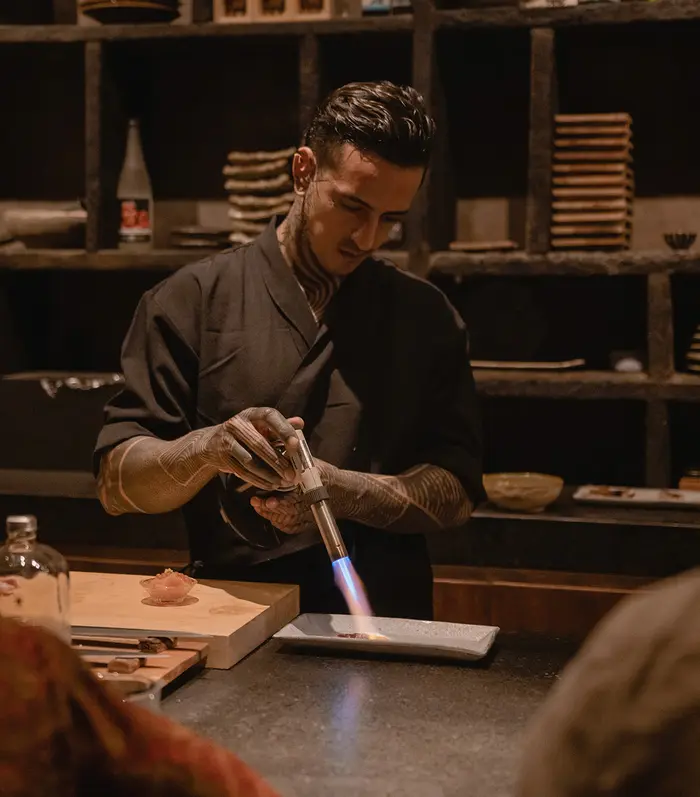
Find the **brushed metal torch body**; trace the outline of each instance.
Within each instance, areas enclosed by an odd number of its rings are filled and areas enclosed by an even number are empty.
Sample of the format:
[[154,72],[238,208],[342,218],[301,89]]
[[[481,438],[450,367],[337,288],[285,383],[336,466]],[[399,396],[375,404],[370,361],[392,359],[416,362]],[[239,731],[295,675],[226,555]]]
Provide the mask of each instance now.
[[348,557],[348,553],[337,524],[329,505],[329,494],[321,479],[319,471],[315,463],[307,442],[301,430],[296,430],[299,443],[297,450],[289,456],[298,476],[298,488],[305,497],[310,507],[324,543],[332,562]]

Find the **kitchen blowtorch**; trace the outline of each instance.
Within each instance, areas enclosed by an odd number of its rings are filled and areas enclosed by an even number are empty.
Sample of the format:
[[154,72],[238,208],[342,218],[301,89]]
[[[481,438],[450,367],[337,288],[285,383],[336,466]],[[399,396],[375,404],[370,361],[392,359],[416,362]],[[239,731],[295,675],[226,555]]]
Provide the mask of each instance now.
[[311,510],[332,563],[348,557],[348,553],[329,503],[329,494],[321,479],[320,474],[302,430],[295,430],[299,441],[296,451],[287,453],[298,477],[297,485]]

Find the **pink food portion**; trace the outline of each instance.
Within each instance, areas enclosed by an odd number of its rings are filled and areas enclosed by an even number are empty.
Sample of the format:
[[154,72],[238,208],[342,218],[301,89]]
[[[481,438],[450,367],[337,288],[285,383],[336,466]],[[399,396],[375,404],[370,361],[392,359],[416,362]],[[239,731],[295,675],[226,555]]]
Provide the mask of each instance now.
[[144,587],[155,600],[174,601],[184,598],[189,592],[197,581],[184,574],[167,569],[154,577],[141,582]]

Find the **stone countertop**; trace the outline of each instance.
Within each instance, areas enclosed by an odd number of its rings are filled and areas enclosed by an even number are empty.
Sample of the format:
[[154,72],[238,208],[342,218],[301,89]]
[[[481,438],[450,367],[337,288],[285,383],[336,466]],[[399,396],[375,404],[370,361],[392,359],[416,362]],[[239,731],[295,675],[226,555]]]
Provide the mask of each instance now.
[[436,663],[355,656],[295,652],[273,639],[229,671],[207,670],[166,697],[162,703],[165,714],[232,750],[264,776],[285,797],[476,797],[503,797],[511,795],[521,732],[576,648],[565,641],[526,639],[499,634],[488,659],[478,663]]

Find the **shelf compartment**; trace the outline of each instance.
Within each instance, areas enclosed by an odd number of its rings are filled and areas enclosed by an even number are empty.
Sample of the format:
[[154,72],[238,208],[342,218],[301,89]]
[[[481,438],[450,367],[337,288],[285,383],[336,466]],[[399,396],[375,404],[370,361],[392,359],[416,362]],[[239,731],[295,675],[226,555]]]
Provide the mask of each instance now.
[[527,278],[472,277],[457,285],[451,280],[433,275],[431,280],[443,289],[465,321],[469,331],[471,357],[476,360],[555,362],[581,358],[585,360],[587,369],[605,371],[612,368],[611,357],[612,352],[636,352],[644,364],[646,360],[647,341],[646,320],[646,280],[642,277],[630,277],[611,280],[604,277],[591,277],[586,280],[557,276],[535,280]]
[[[433,248],[447,248],[452,240],[477,241],[513,241],[522,248],[525,242],[525,198],[527,193],[530,41],[527,31],[440,32],[436,36],[437,72],[441,87],[442,108],[438,122],[447,126],[447,140],[441,177],[445,185],[446,196],[440,205],[431,206],[430,241]],[[445,226],[443,214],[448,214],[454,222],[451,228]]]
[[537,471],[559,475],[569,484],[644,484],[645,447],[644,442],[645,403],[637,401],[607,401],[585,402],[562,399],[555,400],[527,398],[481,397],[485,445],[484,472],[521,471]]
[[[689,468],[700,470],[700,416],[697,403],[682,402],[670,402],[669,409],[670,449],[671,453],[671,485],[676,487],[685,470]],[[700,394],[700,379],[698,379],[698,391]]]
[[559,112],[579,114],[621,112],[630,114],[632,119],[633,164],[635,191],[631,249],[665,248],[663,233],[680,230],[694,231],[700,208],[700,156],[696,144],[700,123],[700,110],[687,98],[693,94],[700,62],[697,42],[700,26],[696,16],[695,21],[671,22],[666,25],[566,29],[557,33],[557,74],[559,90]]
[[[671,286],[673,309],[674,349],[675,368],[680,372],[688,372],[688,365],[686,357],[689,350],[695,333],[700,330],[700,275],[674,275],[671,280]],[[700,379],[700,371],[694,375]],[[700,369],[700,360],[696,364]]]
[[[5,122],[0,131],[0,147],[4,154],[0,192],[0,217],[9,209],[48,209],[79,208],[78,201],[85,196],[85,103],[82,88],[84,65],[83,47],[76,45],[65,47],[31,45],[0,48],[0,72],[7,77],[3,84],[3,110]],[[18,239],[39,245],[59,246],[65,243],[80,247],[84,242],[84,225],[78,224],[68,234],[34,235],[29,239],[10,226],[10,232],[16,232]],[[46,81],[49,74],[53,82]]]
[[[299,46],[293,38],[273,41],[267,37],[246,37],[232,47],[227,41],[185,40],[110,43],[106,52],[105,90],[104,157],[101,172],[106,216],[101,247],[116,245],[116,214],[116,185],[125,149],[127,119],[133,116],[140,119],[144,153],[154,192],[154,241],[157,248],[169,248],[171,229],[189,224],[227,228],[230,224],[225,178],[222,172],[231,150],[278,150],[298,144],[299,72]],[[275,54],[268,60],[259,58],[266,46]]]
[[389,80],[398,84],[412,84],[412,40],[408,30],[388,31],[378,29],[373,36],[366,38],[362,43],[362,58],[358,60],[356,53],[359,45],[356,37],[349,34],[321,36],[319,40],[319,58],[320,90],[319,99],[323,99],[329,92],[349,82],[364,81]]

